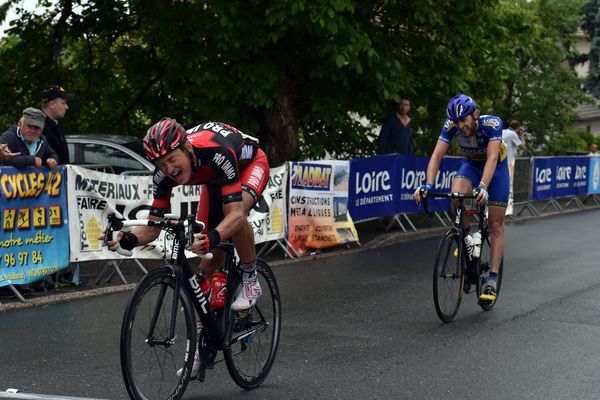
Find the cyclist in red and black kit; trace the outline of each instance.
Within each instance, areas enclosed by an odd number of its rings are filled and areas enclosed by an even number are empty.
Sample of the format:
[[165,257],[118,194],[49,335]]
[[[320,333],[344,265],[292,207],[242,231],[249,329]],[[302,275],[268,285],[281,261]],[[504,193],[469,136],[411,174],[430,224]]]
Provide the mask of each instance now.
[[[239,256],[244,273],[242,290],[232,305],[232,309],[239,311],[251,308],[262,293],[256,275],[256,254],[253,230],[247,220],[247,216],[260,197],[269,179],[269,167],[267,158],[255,139],[242,133],[234,127],[218,122],[203,123],[187,131],[173,119],[163,118],[149,129],[144,139],[144,148],[146,155],[157,167],[153,177],[153,190],[154,198],[150,212],[149,219],[161,219],[169,209],[172,188],[179,185],[193,185],[206,184],[201,193],[197,219],[207,223],[205,231],[196,235],[190,250],[201,255],[213,250],[214,259],[201,261],[200,268],[206,279],[211,279],[212,274],[224,263],[224,253],[216,247],[222,238],[232,238]],[[158,227],[136,227],[132,232],[119,232],[116,240],[108,242],[109,249],[116,250],[119,246],[129,250],[155,240],[161,231]]]

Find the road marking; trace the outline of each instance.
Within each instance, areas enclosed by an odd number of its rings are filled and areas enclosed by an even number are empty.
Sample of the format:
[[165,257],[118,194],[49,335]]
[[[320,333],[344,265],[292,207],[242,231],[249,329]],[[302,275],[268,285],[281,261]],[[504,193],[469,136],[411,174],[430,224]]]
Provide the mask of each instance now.
[[99,399],[79,397],[60,396],[39,394],[23,393],[18,393],[16,389],[8,389],[7,391],[3,392],[0,391],[0,399],[30,400],[108,400],[106,399]]

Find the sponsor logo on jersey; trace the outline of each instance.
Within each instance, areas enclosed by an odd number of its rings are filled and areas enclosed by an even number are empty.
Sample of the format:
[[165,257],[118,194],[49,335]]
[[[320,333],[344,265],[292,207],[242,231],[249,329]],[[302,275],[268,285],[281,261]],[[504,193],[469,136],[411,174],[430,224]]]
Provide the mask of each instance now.
[[233,165],[230,160],[225,159],[225,158],[222,154],[216,153],[213,157],[213,162],[220,167],[228,179],[233,179],[235,176],[236,171]]
[[244,145],[242,148],[241,154],[239,160],[249,160],[252,158],[253,154],[253,146],[251,145]]
[[205,130],[209,130],[213,132],[217,133],[225,137],[234,132],[231,130],[224,126],[220,124],[212,122],[207,122],[209,123],[204,124],[202,128]]
[[247,183],[247,185],[252,186],[250,187],[258,188],[263,177],[265,172],[263,168],[258,166],[255,166],[252,171]]
[[488,117],[484,119],[483,126],[486,126],[491,127],[495,129],[497,129],[499,128],[501,124],[501,120],[499,118],[495,117]]

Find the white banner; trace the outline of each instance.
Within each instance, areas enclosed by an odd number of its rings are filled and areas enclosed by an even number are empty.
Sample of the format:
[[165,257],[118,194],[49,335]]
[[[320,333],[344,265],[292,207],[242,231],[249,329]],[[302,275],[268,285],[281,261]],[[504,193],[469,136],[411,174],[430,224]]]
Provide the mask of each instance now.
[[[72,165],[67,165],[67,188],[68,198],[70,257],[70,262],[110,259],[119,259],[125,257],[101,247],[101,242],[97,238],[103,231],[107,223],[107,214],[113,213],[126,219],[146,219],[152,202],[152,176],[128,176],[111,174],[95,171]],[[200,185],[183,186],[174,187],[171,202],[171,213],[181,216],[195,214],[201,189]],[[157,240],[134,250],[133,257],[145,259],[152,258],[157,259],[165,257],[165,249],[170,252],[171,248],[171,241],[163,231]]]
[[286,228],[287,214],[286,210],[287,188],[287,162],[285,164],[279,167],[270,169],[270,176],[269,181],[260,199],[250,213],[248,219],[254,231],[255,239],[255,244],[284,238],[286,234]]

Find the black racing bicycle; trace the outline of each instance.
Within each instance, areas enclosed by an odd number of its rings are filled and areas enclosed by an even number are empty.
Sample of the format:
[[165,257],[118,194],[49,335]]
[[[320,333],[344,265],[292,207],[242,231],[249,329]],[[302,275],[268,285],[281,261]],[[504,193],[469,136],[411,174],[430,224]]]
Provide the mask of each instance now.
[[[225,307],[219,310],[212,309],[206,296],[200,288],[200,278],[193,273],[184,251],[192,245],[194,232],[201,232],[204,226],[196,222],[192,215],[182,220],[169,216],[162,220],[131,220],[121,221],[111,215],[105,233],[105,242],[112,237],[112,232],[133,226],[155,226],[173,235],[173,249],[170,263],[145,275],[137,285],[128,302],[122,324],[120,343],[121,369],[127,390],[131,398],[137,400],[181,399],[191,376],[195,350],[199,350],[201,363],[197,379],[204,382],[207,369],[224,360],[229,374],[236,384],[245,389],[255,388],[265,380],[274,362],[279,343],[281,322],[281,307],[279,290],[274,274],[266,263],[259,259],[257,263],[257,274],[263,293],[254,306],[247,311],[235,312],[230,307],[242,285],[242,272],[235,258],[233,243],[225,241],[218,245],[226,254],[223,271],[227,276]],[[201,328],[197,329],[196,313],[199,317]],[[216,356],[220,350],[224,356],[218,360]]]
[[[454,220],[451,228],[444,233],[436,253],[433,274],[433,295],[436,312],[441,320],[449,323],[457,314],[463,295],[473,292],[477,295],[478,303],[483,310],[488,311],[492,309],[496,303],[501,289],[503,269],[503,257],[501,262],[497,280],[496,300],[490,301],[480,299],[483,284],[489,272],[490,264],[490,236],[485,205],[479,205],[475,208],[469,209],[465,206],[465,199],[475,199],[477,196],[457,193],[428,193],[428,197],[423,198],[423,205],[427,212],[427,198],[446,198],[456,201],[456,207]],[[470,250],[465,242],[466,233],[463,224],[465,215],[476,215],[478,219],[477,231],[472,234],[475,241]]]

